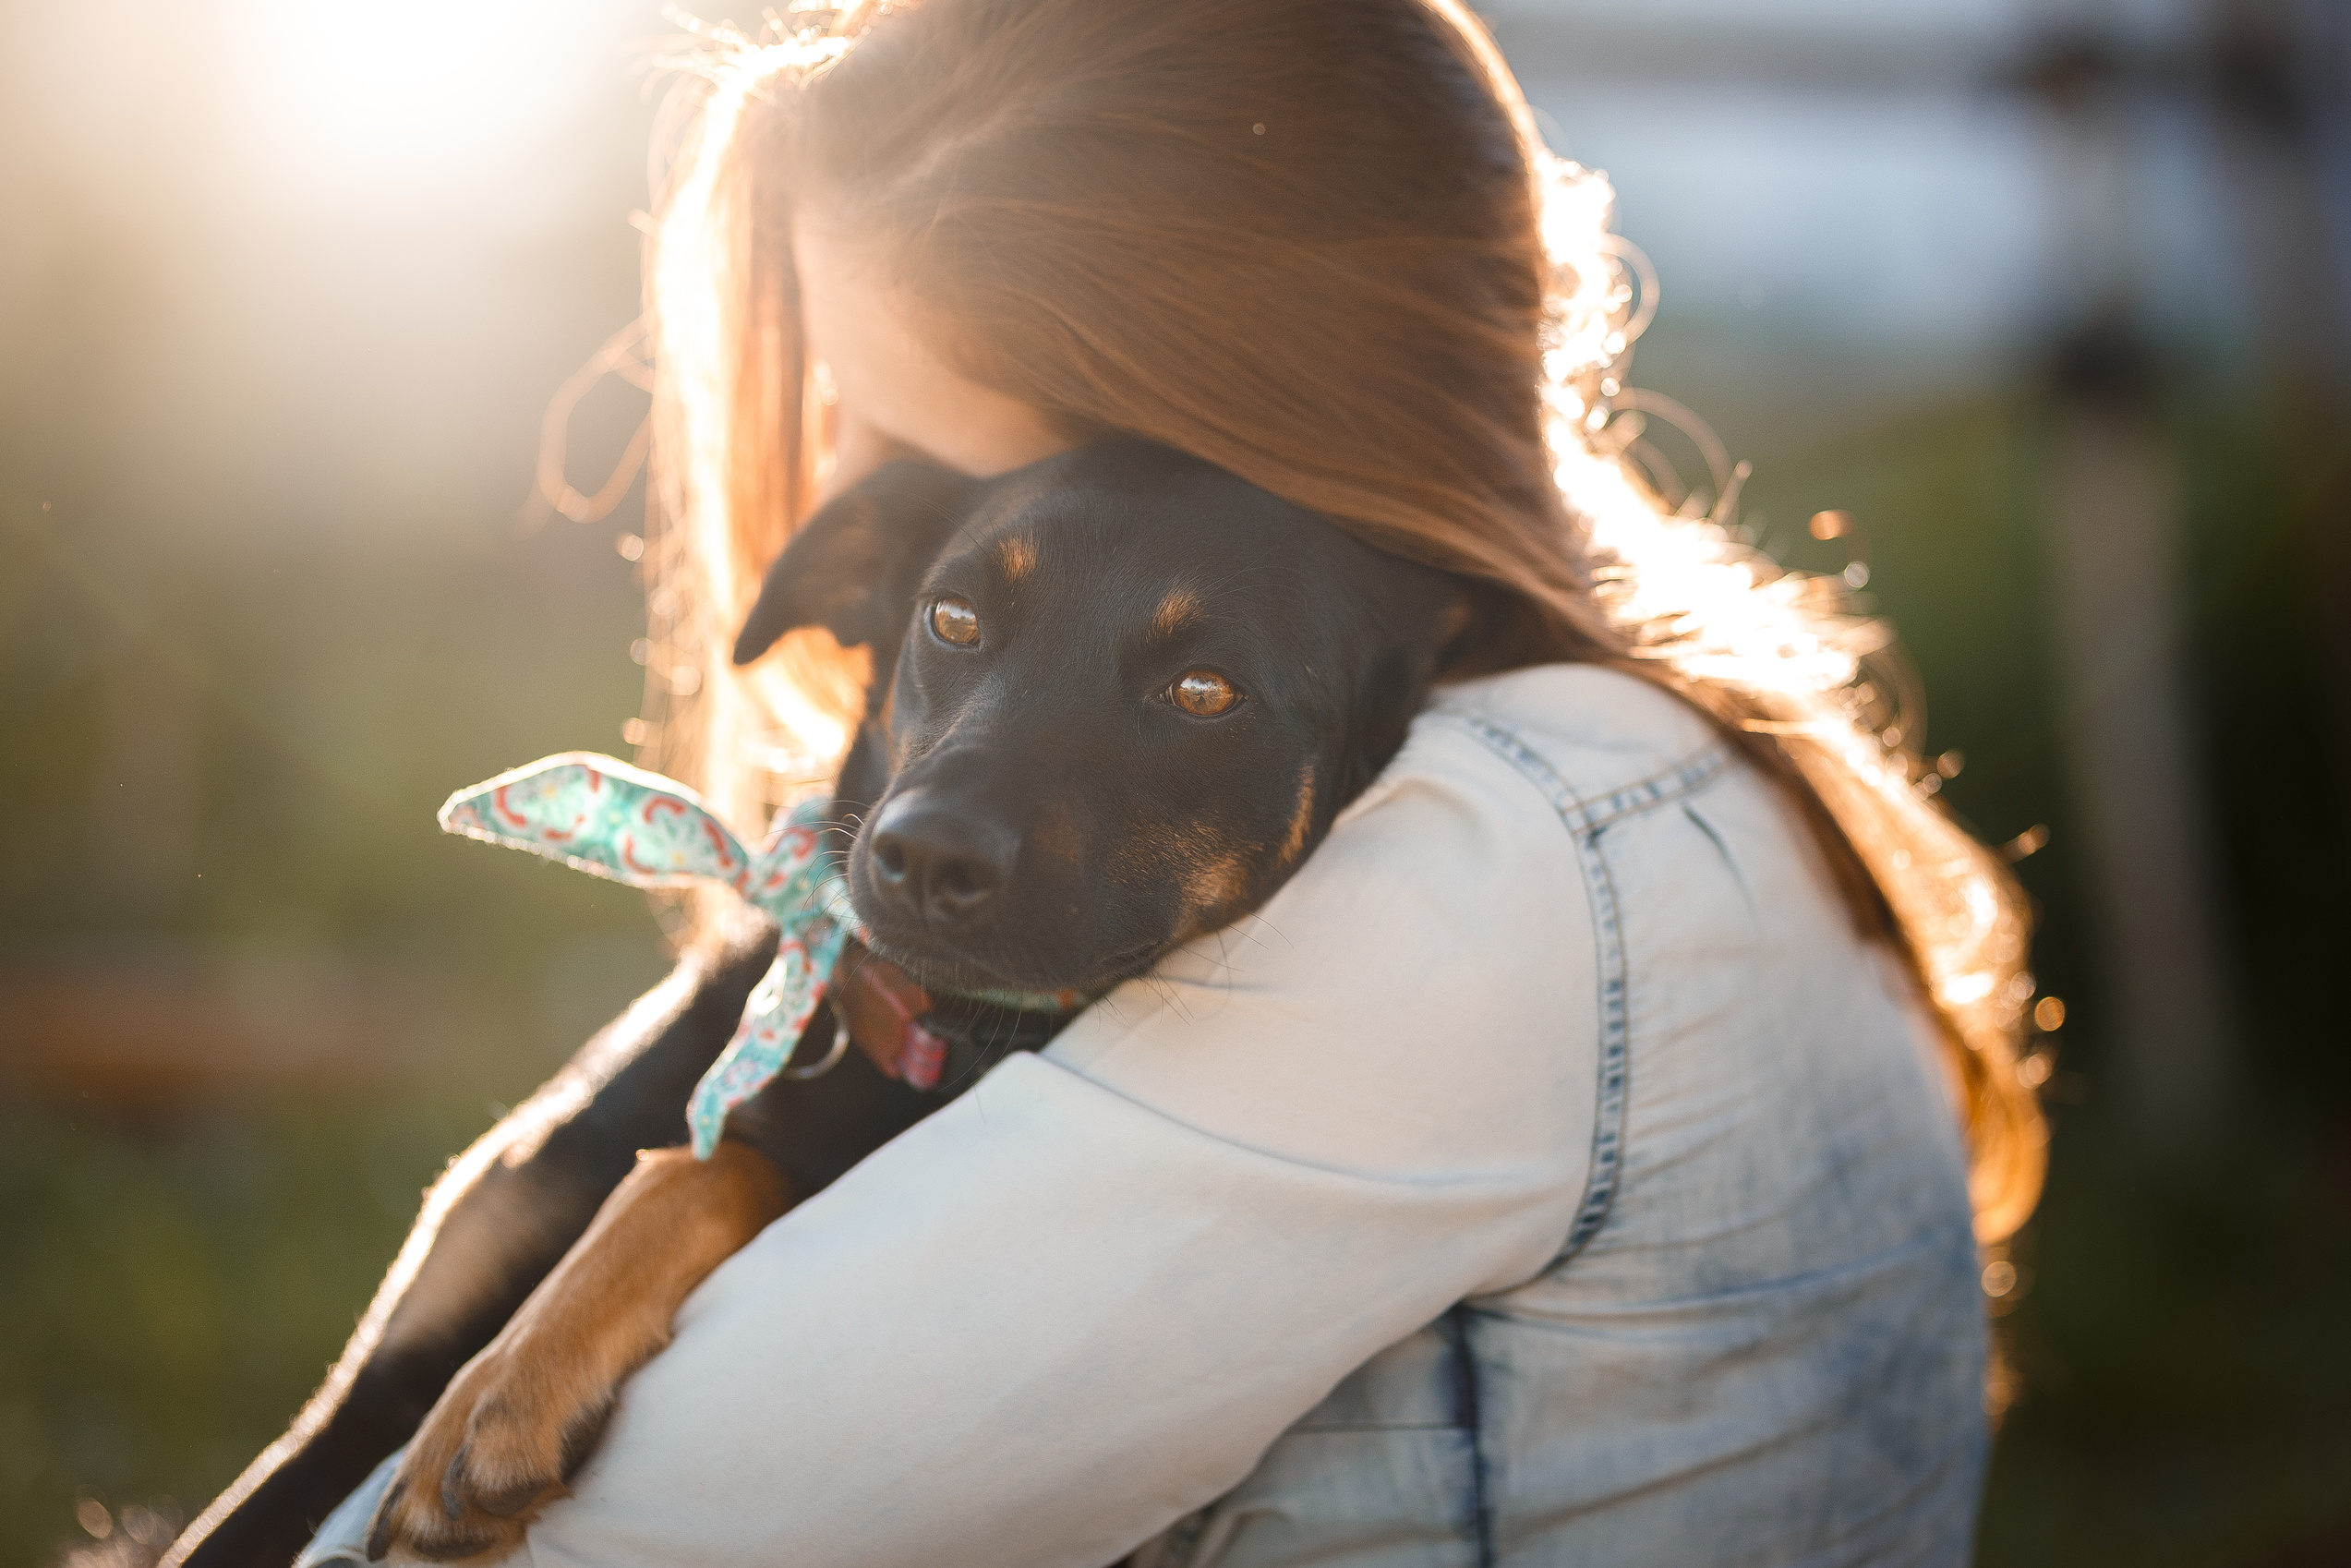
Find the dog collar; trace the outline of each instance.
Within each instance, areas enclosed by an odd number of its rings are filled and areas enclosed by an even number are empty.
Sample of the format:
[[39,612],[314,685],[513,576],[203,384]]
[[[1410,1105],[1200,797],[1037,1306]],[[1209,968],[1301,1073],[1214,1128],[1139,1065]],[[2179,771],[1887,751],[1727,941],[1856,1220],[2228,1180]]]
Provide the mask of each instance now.
[[[646,889],[720,883],[774,919],[779,929],[776,959],[751,994],[733,1036],[693,1091],[686,1112],[693,1152],[705,1159],[716,1149],[729,1114],[779,1076],[813,1077],[830,1069],[854,1037],[886,1072],[922,1090],[937,1082],[947,1046],[917,1020],[929,1006],[926,995],[892,967],[867,955],[845,884],[821,845],[831,802],[819,797],[790,808],[757,851],[748,850],[693,790],[679,782],[597,754],[567,753],[542,759],[452,794],[438,813],[443,830],[555,859],[582,871]],[[814,1067],[794,1069],[786,1065],[831,985],[838,1028],[832,1050]],[[1070,1012],[1091,1000],[1078,993],[989,992],[972,994],[978,1000],[1027,1012]]]

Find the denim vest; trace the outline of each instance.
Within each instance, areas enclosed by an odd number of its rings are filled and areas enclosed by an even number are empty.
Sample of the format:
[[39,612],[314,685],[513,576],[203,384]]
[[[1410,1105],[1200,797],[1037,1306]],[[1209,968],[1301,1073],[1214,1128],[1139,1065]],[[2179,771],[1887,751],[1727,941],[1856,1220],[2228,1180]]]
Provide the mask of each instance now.
[[1601,982],[1597,1019],[1561,1022],[1599,1035],[1598,1104],[1586,1195],[1552,1265],[1531,1283],[1461,1304],[1361,1367],[1276,1441],[1244,1484],[1137,1551],[1135,1568],[1533,1568],[1537,1565],[1966,1563],[1985,1458],[1984,1328],[1962,1149],[1928,1023],[1887,954],[1860,941],[1813,848],[1778,791],[1720,743],[1701,743],[1662,772],[1592,738],[1534,733],[1457,694],[1432,716],[1474,736],[1543,791],[1577,850],[1591,903]]

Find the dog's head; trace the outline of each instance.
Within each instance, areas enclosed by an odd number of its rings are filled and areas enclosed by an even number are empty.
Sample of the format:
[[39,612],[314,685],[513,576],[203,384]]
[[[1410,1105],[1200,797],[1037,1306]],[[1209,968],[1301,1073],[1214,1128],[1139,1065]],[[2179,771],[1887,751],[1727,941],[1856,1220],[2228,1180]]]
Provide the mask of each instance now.
[[840,783],[844,812],[862,812],[847,874],[852,899],[876,949],[933,986],[1098,991],[1145,971],[1169,948],[1256,910],[1285,881],[1400,745],[1464,597],[1453,578],[1370,549],[1331,524],[1207,464],[1137,440],[1086,446],[993,480],[974,481],[923,464],[893,464],[833,501],[806,524],[772,569],[734,652],[747,662],[793,627],[822,624],[844,645],[871,645],[876,673],[867,719]]

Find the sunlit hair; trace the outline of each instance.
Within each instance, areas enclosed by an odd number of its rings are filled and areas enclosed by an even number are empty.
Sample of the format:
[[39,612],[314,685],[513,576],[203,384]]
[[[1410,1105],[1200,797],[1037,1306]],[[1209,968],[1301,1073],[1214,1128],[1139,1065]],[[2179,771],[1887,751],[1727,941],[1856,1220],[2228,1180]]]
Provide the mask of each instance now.
[[861,241],[946,362],[1077,432],[1131,430],[1208,459],[1399,554],[1452,570],[1476,585],[1481,613],[1452,676],[1561,659],[1607,664],[1657,682],[1708,714],[1790,795],[1818,841],[1860,927],[1910,964],[1938,1013],[1970,1147],[1979,1236],[1998,1241],[2029,1216],[2044,1177],[2044,1121],[2019,1061],[2028,918],[2005,866],[1934,803],[1885,673],[1886,633],[1847,611],[1838,581],[1785,572],[1739,540],[1723,494],[1701,515],[1632,458],[1622,363],[1650,299],[1609,229],[1612,195],[1603,177],[1548,154],[1490,39],[1456,0],[927,0],[793,15],[763,37],[702,32],[672,115],[647,272],[656,365],[652,755],[695,780],[743,827],[831,767],[867,672],[820,633],[800,634],[747,672],[730,669],[724,651],[765,568],[808,510],[830,455],[826,379],[802,349],[790,225],[803,207]]

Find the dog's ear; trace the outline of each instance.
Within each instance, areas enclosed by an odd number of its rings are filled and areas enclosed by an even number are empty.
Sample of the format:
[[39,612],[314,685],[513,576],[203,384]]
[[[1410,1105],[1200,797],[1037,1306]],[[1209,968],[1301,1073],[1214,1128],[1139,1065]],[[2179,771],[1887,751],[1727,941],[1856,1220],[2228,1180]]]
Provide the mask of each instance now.
[[1476,613],[1469,590],[1445,573],[1382,557],[1370,575],[1367,598],[1374,634],[1367,639],[1368,657],[1358,671],[1339,758],[1338,790],[1329,797],[1332,812],[1344,807],[1387,766],[1403,744],[1449,648],[1458,641]]
[[843,647],[870,644],[877,679],[886,681],[913,610],[913,598],[931,562],[962,522],[982,482],[926,462],[900,461],[888,464],[826,504],[798,530],[771,567],[731,652],[738,667],[757,658],[786,633],[804,625],[823,625]]

